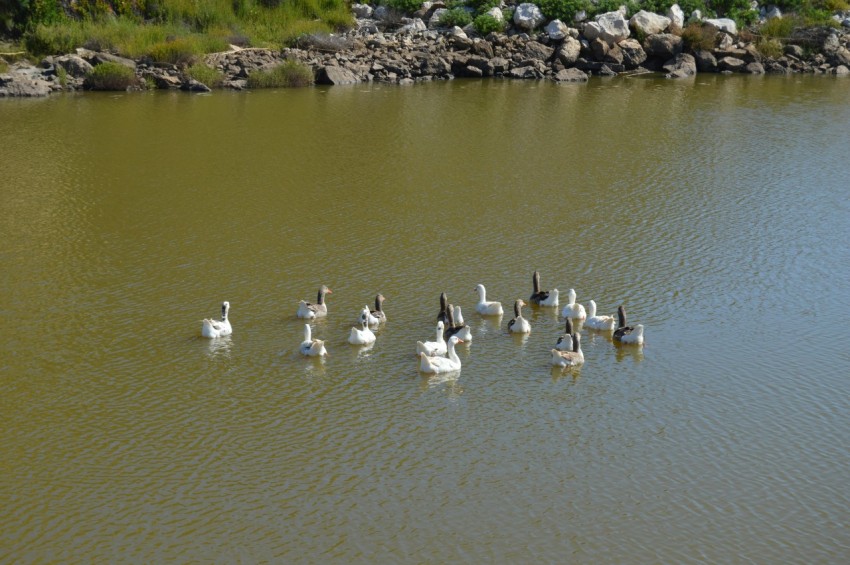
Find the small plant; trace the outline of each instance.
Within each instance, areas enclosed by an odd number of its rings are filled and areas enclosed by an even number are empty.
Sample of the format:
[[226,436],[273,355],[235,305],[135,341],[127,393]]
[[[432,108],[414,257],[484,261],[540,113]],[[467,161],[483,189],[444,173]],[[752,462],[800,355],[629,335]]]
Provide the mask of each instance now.
[[449,10],[442,15],[439,20],[440,25],[446,27],[452,27],[456,26],[460,27],[464,27],[472,23],[472,18],[469,12],[463,8],[458,7]]
[[387,0],[386,5],[405,14],[409,14],[419,10],[422,4],[422,0]]
[[785,38],[790,37],[792,31],[802,23],[800,18],[792,16],[784,16],[781,18],[773,18],[766,21],[758,30],[761,36],[767,38]]
[[283,88],[307,86],[314,84],[314,77],[311,69],[300,63],[293,61],[286,61],[285,63],[268,70],[259,70],[252,73],[248,76],[247,83],[249,88]]
[[593,4],[588,0],[538,0],[537,4],[544,15],[550,20],[557,19],[565,23],[569,23],[573,21],[576,13],[583,10],[589,13]]
[[66,69],[60,65],[56,65],[56,72],[60,85],[64,88],[66,87],[68,82],[67,78],[68,74]]
[[783,54],[783,45],[778,39],[762,39],[756,43],[756,48],[763,57],[773,59],[779,59]]
[[474,18],[473,25],[477,33],[484,36],[492,32],[500,32],[504,31],[505,25],[503,21],[497,19],[489,14],[482,14]]
[[681,36],[685,46],[690,52],[705,51],[710,51],[715,47],[716,35],[716,31],[710,26],[704,26],[698,23],[693,23],[684,28]]
[[220,87],[224,80],[224,76],[222,72],[207,65],[203,64],[194,64],[187,70],[187,74],[192,78],[202,83],[211,88],[215,88]]
[[121,90],[125,90],[129,87],[137,85],[137,80],[133,69],[118,63],[105,62],[93,68],[88,74],[85,81],[86,87],[92,90],[108,90],[112,91]]
[[197,42],[188,37],[184,37],[155,44],[150,48],[149,56],[156,62],[162,62],[176,64],[191,62],[195,57],[203,53]]
[[6,73],[8,70],[8,64],[5,60],[1,59],[0,60],[0,74]]

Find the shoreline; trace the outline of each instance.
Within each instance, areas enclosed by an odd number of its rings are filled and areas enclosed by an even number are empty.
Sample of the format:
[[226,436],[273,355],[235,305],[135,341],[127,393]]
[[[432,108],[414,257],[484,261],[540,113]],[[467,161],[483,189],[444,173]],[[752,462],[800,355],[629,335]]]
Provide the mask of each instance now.
[[[338,85],[371,82],[400,84],[460,78],[501,78],[523,80],[551,80],[557,82],[586,82],[589,76],[611,76],[653,73],[672,79],[683,79],[702,73],[747,74],[809,74],[850,76],[850,36],[842,29],[828,27],[801,29],[797,38],[790,38],[774,56],[766,56],[753,38],[738,32],[732,20],[704,20],[698,28],[701,37],[684,39],[682,23],[660,15],[640,12],[627,21],[624,11],[606,13],[574,29],[554,19],[541,29],[542,23],[530,23],[527,31],[515,22],[509,33],[490,33],[485,37],[477,36],[470,28],[430,29],[425,20],[434,25],[436,8],[430,8],[419,17],[402,19],[400,29],[381,32],[379,19],[359,18],[356,27],[342,35],[305,37],[301,47],[276,50],[232,46],[230,51],[202,55],[197,61],[219,73],[221,89],[247,90],[249,75],[294,62],[312,73],[314,85]],[[215,89],[189,76],[189,65],[163,64],[80,48],[71,54],[45,57],[37,67],[27,62],[8,63],[8,70],[0,76],[0,97],[39,97],[56,92],[85,90],[89,73],[100,64],[109,63],[131,68],[137,85],[127,90],[166,89],[208,93]]]

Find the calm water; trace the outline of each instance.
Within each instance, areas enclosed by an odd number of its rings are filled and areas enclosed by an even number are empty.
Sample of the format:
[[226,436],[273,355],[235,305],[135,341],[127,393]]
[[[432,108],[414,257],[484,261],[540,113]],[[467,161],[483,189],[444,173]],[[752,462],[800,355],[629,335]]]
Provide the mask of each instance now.
[[[839,563],[850,557],[850,360],[844,331],[850,300],[850,200],[846,167],[850,137],[850,82],[828,78],[700,77],[690,83],[626,78],[565,87],[544,83],[458,81],[409,87],[376,86],[200,96],[181,94],[87,95],[0,101],[0,562],[664,562]],[[505,333],[507,320],[484,320],[474,313],[476,282],[506,306],[529,295],[535,268],[545,288],[576,289],[581,303],[594,298],[604,314],[625,303],[632,322],[647,326],[644,348],[616,347],[605,334],[582,331],[586,365],[566,374],[549,368],[549,352],[563,327],[554,311],[525,309],[534,330],[525,340]],[[463,371],[447,379],[418,373],[414,341],[432,338],[440,291],[462,307],[475,337],[461,352]],[[328,319],[313,323],[314,336],[325,338],[332,356],[323,363],[299,357],[302,323],[294,317],[298,299],[313,299],[320,283],[332,287]],[[371,350],[349,346],[345,340],[359,308],[381,291],[389,319]],[[212,341],[200,338],[200,318],[217,315],[222,300],[230,300],[233,337]]]

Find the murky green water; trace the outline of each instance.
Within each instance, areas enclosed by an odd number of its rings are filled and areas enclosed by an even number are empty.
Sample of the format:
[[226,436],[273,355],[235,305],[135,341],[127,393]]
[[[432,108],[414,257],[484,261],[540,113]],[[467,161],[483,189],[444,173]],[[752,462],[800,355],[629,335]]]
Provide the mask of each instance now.
[[[850,357],[842,335],[850,296],[850,203],[847,174],[850,83],[825,77],[700,77],[690,83],[628,78],[561,87],[546,83],[456,81],[405,88],[382,86],[195,96],[183,94],[84,95],[0,102],[0,562],[754,562],[841,563],[848,555],[847,507],[850,502]],[[582,330],[585,366],[564,374],[549,367],[549,353],[564,323],[554,311],[525,309],[534,329],[525,340],[505,333],[505,322],[475,315],[475,283],[506,305],[529,295],[535,268],[547,288],[576,289],[580,303],[594,299],[605,314],[625,303],[632,321],[647,326],[644,348],[616,347],[606,335]],[[464,369],[452,378],[429,378],[416,370],[415,340],[431,339],[441,290],[462,307],[475,339],[460,351]],[[313,299],[320,283],[332,287],[328,318],[312,325],[332,354],[323,364],[297,355],[303,324],[294,317],[298,299]],[[389,320],[369,350],[345,343],[359,308],[382,291]],[[200,318],[217,315],[222,300],[230,300],[233,337],[211,341],[200,338]]]

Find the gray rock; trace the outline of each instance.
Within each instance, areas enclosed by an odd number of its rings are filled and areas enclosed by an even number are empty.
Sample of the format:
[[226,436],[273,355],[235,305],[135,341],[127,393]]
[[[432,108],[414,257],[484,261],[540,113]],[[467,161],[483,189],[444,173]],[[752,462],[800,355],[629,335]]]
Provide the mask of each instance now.
[[522,79],[534,79],[543,78],[538,73],[537,69],[532,65],[513,68],[506,74],[511,78]]
[[694,53],[694,57],[698,72],[715,72],[718,70],[716,57],[709,51],[705,50],[699,50]]
[[828,59],[830,63],[834,66],[845,66],[850,67],[850,51],[846,47],[840,46],[828,55]]
[[622,12],[616,11],[596,16],[595,20],[586,24],[584,30],[585,37],[590,41],[599,37],[611,45],[629,37],[630,35],[629,25]]
[[576,68],[562,69],[554,75],[553,79],[557,82],[569,82],[574,83],[579,82],[583,83],[588,81],[588,77],[586,73]]
[[336,85],[355,84],[361,82],[353,72],[346,68],[332,65],[327,65],[320,68],[316,75],[316,83],[321,84]]
[[789,44],[784,47],[784,52],[786,55],[790,55],[797,58],[797,59],[801,59],[804,55],[804,51],[802,47],[798,45]]
[[833,75],[834,74],[837,76],[846,76],[850,75],[850,70],[847,66],[843,65],[838,65],[840,66],[835,67],[833,71]]
[[685,53],[681,53],[669,60],[663,65],[663,69],[673,78],[681,78],[697,75],[697,66],[696,61],[693,55]]
[[741,72],[745,68],[746,64],[743,60],[731,56],[727,56],[719,59],[717,62],[718,69],[722,71],[737,72]]
[[513,21],[518,28],[523,30],[530,31],[542,25],[546,20],[538,6],[532,3],[523,3],[518,6],[514,12]]
[[77,78],[84,78],[94,68],[91,64],[81,57],[77,55],[62,55],[64,56],[55,57],[53,61],[54,65],[61,67],[70,75]]
[[0,97],[41,97],[48,96],[51,92],[51,84],[40,78],[35,78],[24,73],[18,73],[13,70],[11,73],[0,75]]
[[678,4],[674,4],[667,10],[666,16],[671,20],[670,27],[670,32],[678,32],[683,29],[685,20],[684,13]]
[[356,18],[361,19],[367,19],[372,17],[373,13],[373,8],[367,4],[352,4],[351,8]]
[[765,74],[765,70],[763,66],[760,62],[751,62],[746,64],[742,72],[749,74]]
[[645,62],[647,58],[646,52],[637,40],[633,38],[629,38],[617,44],[622,55],[622,63],[627,70],[635,69]]
[[190,78],[181,84],[180,89],[185,91],[205,93],[203,92],[211,92],[211,89],[206,85],[194,79]]
[[434,11],[428,21],[427,27],[430,29],[434,29],[440,27],[440,20],[449,10],[445,8],[439,8]]
[[535,41],[530,41],[525,44],[524,54],[526,58],[544,61],[550,60],[554,52],[554,49]]
[[737,26],[734,20],[727,18],[715,18],[713,19],[706,19],[705,23],[714,27],[718,31],[722,31],[734,36],[738,36]]
[[571,37],[567,37],[558,49],[556,56],[559,61],[566,67],[570,67],[575,64],[580,55],[581,49],[581,42],[577,39]]
[[643,46],[646,52],[649,57],[656,57],[666,61],[673,58],[683,51],[683,41],[681,37],[673,34],[655,34],[646,37]]
[[550,40],[559,41],[567,37],[569,28],[561,21],[556,19],[551,21],[546,27],[545,30]]
[[671,22],[670,18],[650,12],[644,10],[640,10],[630,18],[629,23],[632,28],[645,35],[659,34],[665,31],[669,26]]

